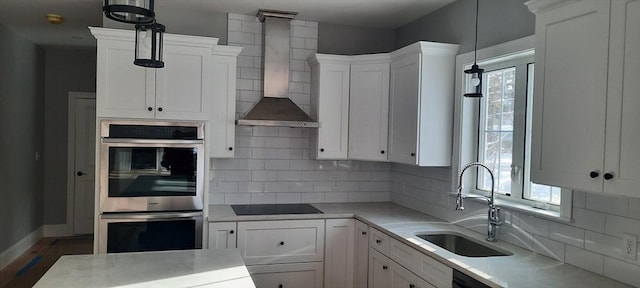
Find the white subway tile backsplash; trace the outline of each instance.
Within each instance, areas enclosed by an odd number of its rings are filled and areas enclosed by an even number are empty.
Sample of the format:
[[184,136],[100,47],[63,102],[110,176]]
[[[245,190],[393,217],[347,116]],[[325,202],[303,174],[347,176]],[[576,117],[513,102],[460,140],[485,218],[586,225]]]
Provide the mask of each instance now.
[[304,49],[305,47],[305,38],[301,37],[291,37],[290,42],[291,40],[291,48],[300,48]]
[[350,171],[348,172],[349,176],[349,180],[354,181],[365,181],[372,180],[372,175],[370,171]]
[[317,48],[317,39],[307,38],[305,44],[305,48],[308,49],[316,50]]
[[272,204],[276,203],[276,193],[252,193],[251,196],[251,204]]
[[238,182],[238,191],[241,193],[262,193],[264,190],[264,183],[262,182],[246,182],[242,181],[244,182]]
[[244,32],[256,34],[261,34],[262,32],[262,23],[254,21],[243,21],[242,24],[242,32]]
[[582,249],[567,245],[565,252],[565,262],[569,264],[573,265],[598,274],[603,274],[604,260],[604,256],[587,250]]
[[314,183],[312,182],[289,182],[289,191],[291,192],[314,192]]
[[277,193],[276,196],[276,203],[279,204],[298,203],[302,202],[301,201],[301,193]]
[[313,182],[314,192],[327,192],[336,191],[337,189],[337,183],[333,181],[317,181]]
[[[254,38],[254,34],[241,32],[229,31],[228,34],[228,42],[236,44],[255,44]],[[250,53],[245,53],[243,49],[242,54],[243,55],[253,55]]]
[[227,24],[228,26],[227,28],[229,32],[241,32],[242,30],[242,22],[241,20],[229,19]]
[[371,193],[365,192],[349,192],[348,195],[348,201],[351,202],[370,202],[371,200]]
[[280,137],[267,137],[265,143],[265,147],[270,148],[289,148],[290,146],[290,138]]
[[252,181],[277,181],[277,171],[252,171]]
[[360,188],[360,182],[352,181],[339,181],[341,182],[336,182],[337,184],[337,188],[336,186],[337,191],[344,192],[348,192],[365,190]]
[[326,175],[326,171],[302,171],[302,178],[300,178],[304,181],[319,181],[327,179]]
[[348,202],[348,193],[346,192],[333,192],[329,193],[324,193],[325,195],[325,202],[331,203]]
[[611,258],[605,256],[604,263],[604,275],[608,277],[622,282],[636,287],[640,287],[640,266],[635,265]]
[[610,214],[614,214],[622,216],[627,216],[629,212],[629,198],[624,197],[613,197],[599,194],[595,193],[591,193],[586,195],[586,209],[603,212]]
[[560,261],[564,261],[565,253],[565,246],[563,243],[540,236],[534,235],[533,240],[533,251],[543,255]]
[[278,137],[278,127],[253,127],[253,136],[276,137],[277,135]]
[[636,235],[640,235],[640,220],[629,218],[608,214],[606,217],[606,227],[605,231],[607,235],[621,238],[624,232],[625,233]]
[[264,170],[265,166],[265,162],[264,160],[256,159],[238,159],[237,162],[238,162],[237,167],[238,170],[252,170],[250,171],[257,170]]
[[320,203],[325,202],[324,200],[325,193],[309,192],[305,193],[301,193],[301,202],[304,203]]
[[265,182],[264,185],[264,192],[269,193],[284,193],[289,192],[289,182]]
[[251,194],[249,193],[229,193],[225,194],[225,203],[230,204],[250,204],[251,200]]
[[349,174],[343,171],[326,171],[326,176],[327,180],[338,181],[340,182],[338,183],[351,183],[349,182],[343,182],[346,181],[349,179]]
[[278,171],[277,174],[277,180],[280,181],[300,181],[302,172],[300,171]]
[[586,208],[586,194],[585,192],[577,191],[573,191],[573,206],[576,207],[582,208]]
[[605,213],[593,211],[585,209],[574,207],[573,212],[574,225],[581,228],[597,232],[605,232]]
[[578,247],[584,247],[585,230],[571,226],[553,222],[549,222],[549,238],[567,244]]
[[291,29],[291,33],[293,37],[313,38],[317,39],[318,32],[318,28],[314,27],[300,26],[296,25],[292,25]]
[[269,159],[265,161],[265,170],[290,170],[290,164],[289,160]]
[[251,181],[251,171],[226,171],[224,181]]
[[[549,221],[539,218],[531,216],[519,214],[517,217],[519,218],[519,226],[522,230],[531,234],[547,237],[549,237]],[[513,216],[516,217],[516,215]]]
[[256,22],[257,20],[258,19],[254,16],[247,15],[241,14],[236,14],[228,13],[228,19],[238,20]]

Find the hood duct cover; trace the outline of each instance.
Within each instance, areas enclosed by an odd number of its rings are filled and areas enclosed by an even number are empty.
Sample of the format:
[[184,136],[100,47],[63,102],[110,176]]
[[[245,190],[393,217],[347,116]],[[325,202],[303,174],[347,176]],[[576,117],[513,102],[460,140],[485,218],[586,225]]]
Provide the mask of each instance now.
[[310,127],[318,127],[318,123],[308,116],[305,112],[289,99],[289,72],[290,42],[290,21],[295,17],[296,13],[277,11],[260,10],[257,16],[263,24],[263,69],[264,97],[250,109],[244,117],[236,121],[236,125],[261,126]]

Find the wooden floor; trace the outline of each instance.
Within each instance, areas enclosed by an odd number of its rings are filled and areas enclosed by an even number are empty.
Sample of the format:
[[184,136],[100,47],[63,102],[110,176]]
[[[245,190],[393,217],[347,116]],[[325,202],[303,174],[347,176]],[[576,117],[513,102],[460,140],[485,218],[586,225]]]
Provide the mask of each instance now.
[[91,254],[93,251],[93,236],[78,236],[76,237],[46,238],[42,239],[30,249],[2,270],[0,270],[0,287],[4,288],[15,287],[21,288],[24,287],[32,287],[57,260],[61,255]]

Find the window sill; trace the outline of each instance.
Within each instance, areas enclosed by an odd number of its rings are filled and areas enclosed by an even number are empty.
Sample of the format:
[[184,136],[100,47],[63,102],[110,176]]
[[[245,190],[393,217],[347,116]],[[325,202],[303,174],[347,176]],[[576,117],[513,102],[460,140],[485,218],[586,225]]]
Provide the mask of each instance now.
[[[495,201],[496,206],[512,211],[532,216],[551,221],[563,223],[572,223],[575,221],[571,218],[563,217],[560,215],[560,211],[546,210],[532,207],[528,205],[521,203],[496,198]],[[477,194],[473,193],[469,193],[464,195],[470,197],[470,198],[464,200],[476,201],[486,203],[486,200],[484,199],[485,195]]]

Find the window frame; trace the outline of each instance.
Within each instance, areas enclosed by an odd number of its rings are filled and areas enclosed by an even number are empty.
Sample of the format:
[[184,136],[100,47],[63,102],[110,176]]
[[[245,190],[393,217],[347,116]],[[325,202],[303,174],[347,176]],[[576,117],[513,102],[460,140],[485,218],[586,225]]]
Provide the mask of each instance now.
[[[458,175],[461,168],[467,163],[478,161],[480,138],[480,128],[479,123],[481,114],[479,101],[464,101],[462,94],[467,88],[469,76],[464,73],[474,62],[474,51],[456,56],[456,75],[454,107],[454,141],[452,173],[452,187],[456,192],[458,185]],[[527,63],[533,63],[534,53],[534,35],[478,50],[476,62],[486,71],[500,70],[500,67],[514,67],[508,65],[513,63],[522,65],[524,69],[516,69],[516,74],[524,73],[524,81],[520,80],[524,86],[520,82],[520,90],[516,90],[515,98],[522,97],[521,93],[530,93],[527,81],[530,70]],[[572,191],[568,189],[561,189],[561,205],[551,205],[522,197],[525,191],[512,191],[512,197],[496,194],[497,204],[536,215],[563,219],[570,222],[572,203]],[[514,124],[514,145],[513,158],[523,159],[518,174],[519,182],[528,181],[530,159],[530,147],[526,148],[525,137],[531,126],[524,123]],[[487,191],[476,189],[477,177],[477,169],[473,169],[474,173],[466,173],[463,179],[463,195],[487,195]],[[530,101],[519,101],[520,109],[527,113],[531,113]],[[516,148],[515,141],[516,137],[522,139],[524,145]],[[515,125],[523,125],[520,135],[515,134]]]

